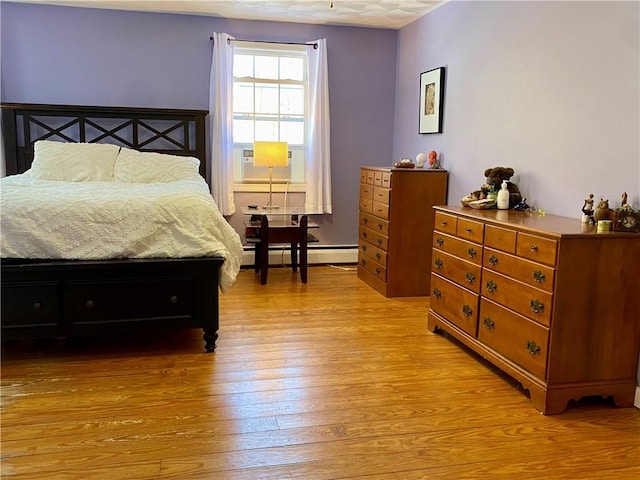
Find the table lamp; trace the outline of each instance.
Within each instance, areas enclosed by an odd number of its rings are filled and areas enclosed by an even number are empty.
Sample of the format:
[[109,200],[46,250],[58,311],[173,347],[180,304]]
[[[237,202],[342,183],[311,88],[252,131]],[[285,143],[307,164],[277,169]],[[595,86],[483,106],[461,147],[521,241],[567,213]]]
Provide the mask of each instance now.
[[257,141],[254,143],[253,162],[255,166],[265,166],[269,167],[269,202],[262,208],[271,209],[278,209],[279,207],[272,204],[272,181],[273,167],[280,167],[288,165],[288,146],[287,142],[279,142]]

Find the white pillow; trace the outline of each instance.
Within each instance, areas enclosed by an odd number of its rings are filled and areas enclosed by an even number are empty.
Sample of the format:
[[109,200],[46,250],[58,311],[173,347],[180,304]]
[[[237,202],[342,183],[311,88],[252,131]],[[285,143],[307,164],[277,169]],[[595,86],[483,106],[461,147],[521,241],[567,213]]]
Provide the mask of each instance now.
[[197,158],[184,156],[172,155],[149,152],[141,152],[131,149],[122,148],[119,153],[114,170],[115,182],[138,183],[164,183],[183,180],[188,180],[200,178],[199,171],[200,162]]
[[76,182],[95,181],[114,181],[114,168],[120,147],[110,144],[88,143],[68,143],[43,140],[39,140],[34,143],[34,158],[31,168],[32,178],[42,180],[52,180]]

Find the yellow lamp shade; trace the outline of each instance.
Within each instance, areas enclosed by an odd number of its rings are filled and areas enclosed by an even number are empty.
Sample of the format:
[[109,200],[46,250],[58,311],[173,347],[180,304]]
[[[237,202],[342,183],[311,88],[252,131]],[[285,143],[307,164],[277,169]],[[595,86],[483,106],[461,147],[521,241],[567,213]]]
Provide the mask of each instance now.
[[279,167],[288,165],[288,146],[287,142],[274,142],[258,141],[254,143],[254,152],[253,162],[255,166]]

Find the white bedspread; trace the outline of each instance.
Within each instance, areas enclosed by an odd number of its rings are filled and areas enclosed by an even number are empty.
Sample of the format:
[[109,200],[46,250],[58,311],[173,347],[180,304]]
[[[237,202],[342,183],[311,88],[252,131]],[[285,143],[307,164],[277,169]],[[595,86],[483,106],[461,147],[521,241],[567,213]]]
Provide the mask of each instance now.
[[239,236],[221,215],[203,180],[188,180],[165,183],[136,184],[113,182],[70,182],[33,180],[29,172],[0,179],[1,217],[1,256],[7,258],[97,260],[119,258],[173,258],[221,255],[226,258],[221,270],[220,287],[223,292],[233,283],[240,268],[243,249]]

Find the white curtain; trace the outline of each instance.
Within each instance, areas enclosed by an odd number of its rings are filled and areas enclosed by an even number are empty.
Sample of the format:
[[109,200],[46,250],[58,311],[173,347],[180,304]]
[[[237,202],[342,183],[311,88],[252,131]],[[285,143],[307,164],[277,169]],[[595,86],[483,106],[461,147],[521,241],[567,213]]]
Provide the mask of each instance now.
[[315,40],[316,48],[310,43],[307,54],[309,86],[308,91],[309,119],[307,123],[308,133],[307,138],[309,139],[306,154],[306,190],[305,211],[310,212],[332,214],[330,154],[330,124],[327,56],[326,39]]
[[212,159],[210,184],[212,189],[213,197],[223,215],[231,215],[236,212],[233,190],[233,132],[232,128],[233,70],[233,42],[228,41],[234,38],[227,34],[213,32],[213,48],[210,79],[209,111],[210,119],[210,132]]

